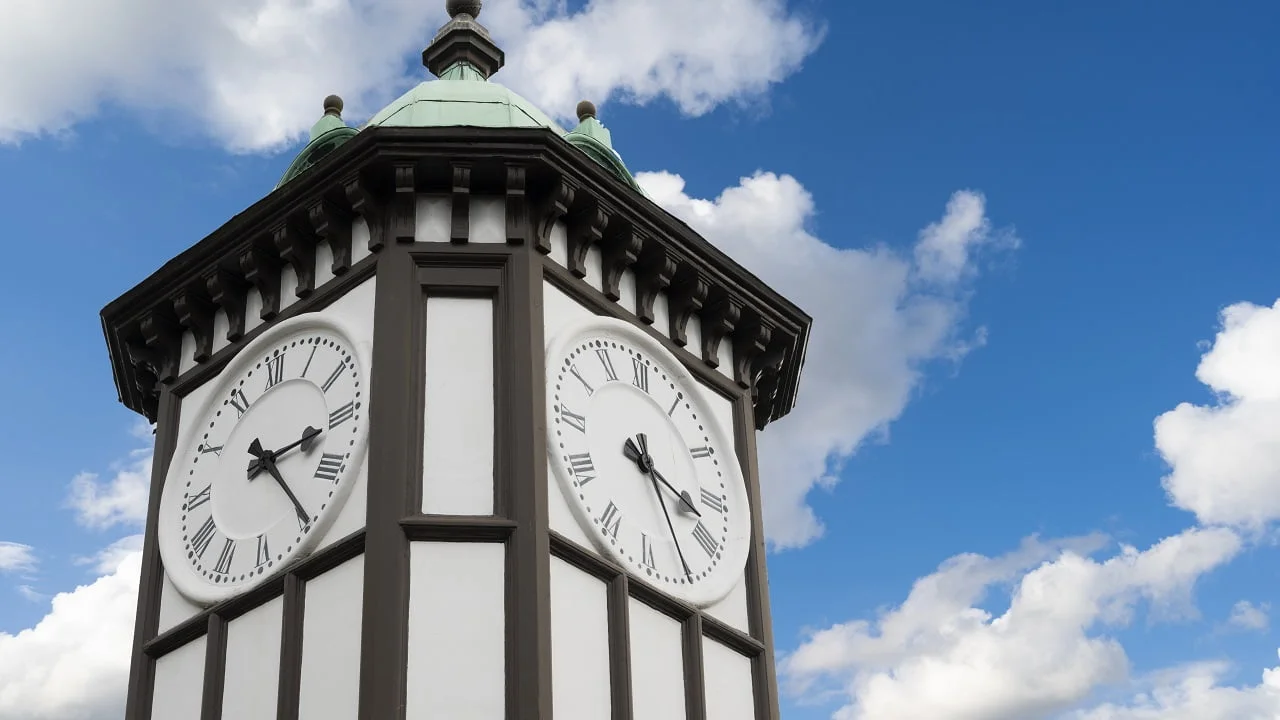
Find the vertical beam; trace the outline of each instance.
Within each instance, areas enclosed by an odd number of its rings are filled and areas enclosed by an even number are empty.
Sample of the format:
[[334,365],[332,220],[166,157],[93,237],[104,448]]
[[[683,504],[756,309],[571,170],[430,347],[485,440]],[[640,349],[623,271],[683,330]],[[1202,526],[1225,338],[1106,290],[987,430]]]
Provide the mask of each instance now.
[[224,689],[227,641],[227,620],[216,612],[209,615],[206,638],[206,653],[204,667],[204,677],[201,713],[200,720],[221,720]]
[[683,624],[683,661],[685,680],[686,720],[706,720],[706,703],[704,666],[702,617],[700,613],[690,616]]
[[163,387],[159,396],[149,504],[146,521],[140,581],[125,715],[125,720],[150,720],[154,684],[155,662],[144,650],[145,644],[157,635],[163,577],[163,570],[157,542],[157,530],[160,501],[165,476],[176,448],[180,420],[181,400],[167,387]]
[[545,437],[546,432],[542,261],[528,245],[513,247],[504,312],[507,319],[504,333],[498,336],[508,338],[510,351],[501,367],[509,384],[510,412],[504,417],[510,470],[500,481],[508,483],[503,510],[517,525],[507,545],[507,717],[511,720],[549,720],[552,716],[550,605],[550,541],[548,516]]
[[633,705],[629,613],[630,597],[628,576],[623,572],[608,583],[608,628],[610,667],[610,682],[612,706],[612,720],[633,720]]
[[734,403],[734,425],[735,445],[746,482],[751,515],[752,534],[746,572],[749,630],[750,634],[764,644],[764,651],[752,660],[756,713],[756,720],[778,720],[780,716],[766,560],[766,545],[763,528],[760,481],[758,468],[754,411],[750,392],[743,392]]
[[410,512],[411,480],[417,476],[415,445],[420,444],[422,377],[416,371],[424,348],[419,285],[415,265],[405,244],[387,244],[378,254],[373,346],[369,401],[370,426],[362,630],[359,689],[359,720],[401,720],[405,715],[407,655],[409,571],[409,545],[398,521]]
[[285,575],[282,604],[282,625],[280,643],[280,662],[277,703],[277,720],[299,720],[305,587],[303,580],[294,572]]

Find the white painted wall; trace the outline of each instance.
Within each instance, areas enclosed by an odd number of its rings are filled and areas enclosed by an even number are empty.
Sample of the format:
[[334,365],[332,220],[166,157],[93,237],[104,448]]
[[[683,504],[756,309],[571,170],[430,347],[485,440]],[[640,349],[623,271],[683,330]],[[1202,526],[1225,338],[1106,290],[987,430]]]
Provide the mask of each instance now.
[[305,591],[300,701],[299,717],[309,720],[347,720],[356,717],[358,711],[364,558],[359,556],[307,583]]
[[427,513],[471,515],[492,515],[494,508],[494,438],[495,420],[494,391],[493,300],[486,298],[429,297],[426,303],[426,341],[422,512]]
[[409,636],[407,720],[434,720],[439,717],[472,720],[503,720],[505,716],[505,545],[488,543],[413,542],[410,553]]
[[203,694],[204,664],[206,649],[206,637],[201,637],[161,657],[156,661],[151,720],[191,720],[199,717]]
[[470,200],[469,227],[469,243],[506,244],[506,208],[505,197],[498,197],[472,196]]
[[600,720],[611,716],[608,640],[607,587],[603,582],[582,572],[560,559],[552,557],[551,566],[552,701],[555,720]]
[[296,303],[299,299],[296,294],[298,283],[297,273],[291,264],[286,263],[281,269],[280,290],[280,300],[279,309],[282,311],[286,308]]
[[677,621],[639,601],[631,598],[629,608],[633,720],[682,720],[686,719],[682,634],[681,625]]
[[419,194],[416,196],[415,242],[450,242],[451,206],[451,200],[448,196],[432,194]]
[[315,249],[315,288],[318,290],[335,277],[332,271],[333,254],[332,249],[328,241],[323,241],[318,243]]
[[352,224],[351,231],[352,239],[351,262],[353,266],[371,254],[369,247],[370,233],[367,221],[363,218],[356,218]]
[[245,316],[244,331],[246,334],[263,323],[261,316],[263,305],[262,297],[256,286],[252,286],[247,289],[245,301]]
[[549,237],[551,248],[550,257],[562,267],[567,267],[568,263],[567,246],[567,227],[563,221],[556,221],[553,225]]
[[203,608],[187,600],[178,590],[166,575],[162,579],[161,599],[158,626],[158,633],[162,633],[178,625],[199,613]]
[[228,623],[223,698],[223,717],[236,720],[275,720],[277,711],[283,603],[282,598],[276,598]]
[[[745,633],[749,633],[747,597],[744,574],[742,581],[729,592],[722,600],[706,609],[707,613],[716,618]],[[699,386],[705,401],[711,409],[712,415],[723,435],[730,443],[735,442],[733,407],[731,402],[699,382]]]
[[754,704],[753,683],[750,660],[718,642],[703,637],[704,681],[706,701],[706,720],[742,720],[756,717]]

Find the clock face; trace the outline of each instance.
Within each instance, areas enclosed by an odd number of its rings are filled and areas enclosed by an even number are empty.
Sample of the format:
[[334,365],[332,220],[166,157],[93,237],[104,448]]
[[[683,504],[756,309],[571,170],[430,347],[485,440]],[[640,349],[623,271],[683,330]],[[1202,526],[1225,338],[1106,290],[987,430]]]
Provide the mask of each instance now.
[[547,354],[548,390],[548,449],[553,471],[576,517],[600,549],[635,576],[693,604],[708,605],[720,599],[742,579],[750,538],[750,515],[744,481],[733,448],[702,399],[700,386],[663,346],[626,322],[609,318],[593,318],[569,328],[553,341]]
[[266,579],[312,548],[341,508],[355,479],[365,446],[367,419],[367,386],[362,352],[336,324],[319,316],[306,316],[283,322],[247,346],[222,373],[202,412],[190,420],[183,445],[174,456],[162,494],[158,536],[165,569],[179,590],[192,599],[207,604],[232,596]]

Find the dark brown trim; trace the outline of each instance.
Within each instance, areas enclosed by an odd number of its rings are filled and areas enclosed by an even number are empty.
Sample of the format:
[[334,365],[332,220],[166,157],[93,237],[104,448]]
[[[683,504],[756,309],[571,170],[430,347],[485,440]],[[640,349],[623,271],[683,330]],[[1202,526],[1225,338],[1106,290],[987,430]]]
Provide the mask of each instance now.
[[734,402],[734,442],[747,487],[752,526],[752,543],[747,562],[746,587],[750,633],[761,645],[762,653],[752,659],[753,683],[758,720],[777,720],[781,717],[776,675],[774,644],[767,572],[766,538],[764,532],[761,502],[761,488],[756,443],[756,424],[752,415],[754,406],[746,397]]
[[[619,304],[606,298],[603,293],[574,277],[571,272],[548,257],[542,257],[542,263],[546,279],[550,284],[590,310],[601,315],[631,321],[636,318],[631,313]],[[698,357],[648,325],[638,323],[636,327],[660,342],[688,368],[694,377],[727,399],[734,400],[743,395],[745,391],[715,369],[709,366]]]
[[402,519],[400,523],[408,540],[413,541],[501,543],[510,538],[516,527],[516,522],[503,517],[487,516],[421,515]]
[[364,581],[359,690],[359,720],[401,720],[405,713],[409,590],[409,544],[399,521],[418,510],[410,507],[413,479],[419,475],[421,463],[414,467],[421,443],[423,379],[420,369],[424,343],[420,303],[413,301],[421,294],[415,264],[404,244],[388,244],[378,255],[373,354],[370,372],[368,471]]
[[630,595],[628,587],[628,575],[620,574],[608,584],[608,628],[610,680],[612,715],[612,720],[632,720],[633,714],[630,633]]
[[510,465],[499,478],[505,486],[502,506],[497,510],[519,523],[507,545],[506,587],[507,627],[507,717],[511,720],[545,720],[552,717],[550,598],[550,549],[547,490],[543,310],[542,258],[528,245],[515,247],[509,266],[508,301],[504,303],[505,336],[511,345],[501,366],[507,385],[508,412],[503,414],[503,433]]
[[706,720],[705,686],[704,671],[702,614],[695,614],[683,622],[683,662],[686,699],[686,720]]
[[364,548],[364,530],[358,530],[294,563],[288,570],[266,580],[241,594],[206,609],[178,624],[143,645],[143,650],[150,658],[158,658],[205,634],[207,630],[207,617],[217,614],[228,622],[263,605],[285,593],[289,579],[295,575],[304,580],[313,578],[361,554]]
[[170,391],[162,389],[159,399],[149,503],[145,530],[138,598],[125,712],[124,720],[150,720],[154,685],[155,659],[146,650],[148,643],[157,635],[164,573],[158,547],[157,532],[160,500],[166,474],[175,450],[178,436],[181,407],[180,398]]
[[207,635],[202,695],[201,720],[221,720],[224,690],[227,646],[227,621],[215,613],[208,616]]
[[703,613],[703,631],[705,636],[718,642],[746,657],[753,659],[763,653],[765,649],[762,643],[749,635],[707,613]]
[[621,568],[611,561],[583,547],[552,529],[549,533],[549,550],[552,556],[559,558],[574,567],[607,583],[611,582],[623,572]]
[[299,720],[303,636],[304,631],[305,583],[302,578],[291,573],[285,580],[283,590],[279,674],[277,700],[277,720]]

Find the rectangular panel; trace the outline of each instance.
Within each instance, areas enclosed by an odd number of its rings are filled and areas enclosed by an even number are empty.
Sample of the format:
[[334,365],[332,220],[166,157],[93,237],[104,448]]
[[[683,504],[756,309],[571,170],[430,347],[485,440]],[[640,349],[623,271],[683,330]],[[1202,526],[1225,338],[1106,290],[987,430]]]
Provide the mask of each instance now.
[[449,197],[440,195],[432,195],[418,194],[416,198],[416,210],[415,241],[424,243],[431,242],[450,242],[450,224],[451,202]]
[[160,609],[158,623],[158,633],[163,633],[189,619],[203,610],[203,608],[187,600],[177,589],[166,574],[162,579]]
[[629,606],[630,634],[630,653],[633,707],[633,720],[685,720],[686,708],[681,623],[639,601],[632,599]]
[[202,636],[156,660],[154,687],[151,716],[153,720],[183,720],[199,718],[203,691],[206,638]]
[[431,296],[426,302],[425,420],[424,427],[422,509],[426,514],[488,515],[493,513],[494,489],[494,304],[492,299]]
[[706,691],[706,720],[743,720],[756,718],[751,660],[713,640],[703,637],[704,686]]
[[[724,599],[707,609],[707,614],[745,633],[750,633],[747,596],[744,573],[740,582]],[[734,415],[732,402],[699,381],[699,389],[703,398],[710,408],[716,425],[726,442],[732,444],[736,442],[736,436],[734,430]],[[721,355],[722,362],[726,360],[726,355]],[[737,454],[737,447],[732,449]]]
[[305,588],[299,717],[308,720],[334,720],[356,718],[358,711],[363,592],[364,556],[359,556],[308,582]]
[[425,720],[437,718],[465,718],[469,720],[502,720],[505,716],[505,552],[504,544],[413,542],[410,553],[409,638],[407,720]]
[[223,718],[239,720],[276,720],[277,704],[282,624],[283,598],[277,598],[228,622],[223,702]]
[[611,717],[611,691],[608,634],[607,587],[602,581],[584,573],[559,558],[551,558],[552,700],[555,720],[596,720]]
[[489,243],[506,244],[506,203],[504,198],[472,196],[470,200],[470,234],[468,239],[469,243]]

